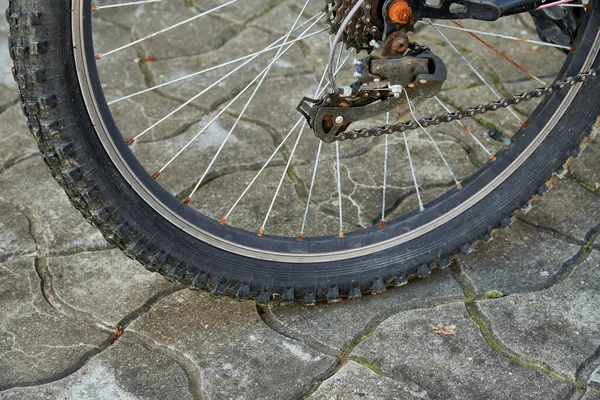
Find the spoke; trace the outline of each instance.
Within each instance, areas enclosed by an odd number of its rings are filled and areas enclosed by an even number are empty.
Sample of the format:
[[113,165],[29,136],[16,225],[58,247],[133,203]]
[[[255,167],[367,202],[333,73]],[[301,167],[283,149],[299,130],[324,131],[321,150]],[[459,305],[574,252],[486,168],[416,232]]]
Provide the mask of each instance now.
[[[168,114],[136,136],[128,141],[128,145],[133,143],[142,136],[157,126],[188,105],[225,80],[236,72],[244,67],[259,56],[254,56],[243,63],[216,81],[200,92],[195,95],[184,103],[179,106]],[[264,70],[260,72],[248,86],[243,91],[247,90],[252,84],[258,80],[263,73],[267,70],[295,44],[291,42],[285,50],[283,50],[277,59],[269,64]],[[317,20],[306,29],[304,33],[311,29],[311,28],[320,21]],[[242,92],[233,100],[236,100],[244,92]],[[227,106],[231,105],[231,103]]]
[[[256,82],[260,79],[262,75],[266,74],[271,68],[294,44],[290,44],[286,49],[282,51],[280,55],[274,58],[265,69],[264,69],[243,89],[203,128],[179,151],[158,171],[153,175],[155,179],[173,162],[201,135],[217,120],[220,116]],[[311,26],[306,29],[308,30],[312,28]]]
[[300,118],[280,143],[272,154],[245,189],[225,216],[221,220],[221,224],[224,225],[235,208],[247,193],[264,170],[270,163],[275,156],[280,150],[288,139],[302,122],[304,118]]
[[539,41],[516,37],[495,33],[477,30],[462,28],[441,24],[422,21],[417,21],[417,23],[431,25],[441,28],[473,33],[506,39],[516,41],[529,43],[538,45],[559,48],[569,50],[572,48],[568,46],[559,45],[540,41]]
[[[191,199],[199,188],[218,157],[223,149],[229,138],[237,126],[265,80],[272,67],[272,66],[265,71],[250,97],[239,114],[234,124],[224,139],[215,155],[213,157],[211,161],[196,185],[193,189],[188,197],[183,203],[187,205],[191,200]],[[310,0],[307,0],[297,17],[292,27],[284,38],[284,42],[287,42],[290,36],[295,29],[308,4]],[[272,62],[272,63],[276,62],[282,54],[282,48],[276,54]]]
[[425,210],[420,193],[419,187],[414,166],[411,155],[407,137],[405,131],[402,132],[409,163],[412,177],[416,192],[419,205],[420,212],[426,211]]
[[[388,156],[388,135],[385,135],[384,152],[384,168],[383,187],[382,214],[380,224],[381,228],[384,228],[386,223],[385,220],[386,200],[387,178]],[[389,111],[386,115],[386,125],[389,125],[390,117]]]
[[338,198],[339,220],[340,224],[339,235],[340,239],[344,237],[343,222],[342,197],[341,184],[340,161],[339,154],[339,141],[336,141],[336,161],[335,165],[336,167],[336,176],[337,184]]
[[234,3],[239,0],[231,0],[226,3],[220,5],[201,13],[182,21],[168,27],[145,36],[126,45],[117,48],[102,54],[97,55],[96,58],[98,60],[109,55],[113,54],[117,52],[135,45],[149,39],[157,36],[161,34],[169,31],[180,26],[184,25],[223,8]]
[[299,240],[303,240],[305,231],[307,218],[311,201],[312,195],[317,173],[318,166],[322,149],[323,141],[319,140],[319,143],[315,160],[315,164],[312,175],[310,187],[307,199],[307,202],[304,215],[303,217],[301,229],[300,233],[298,237]]
[[[280,42],[285,39],[285,35],[281,37],[260,51],[237,58],[212,67],[165,82],[160,84],[108,102],[109,106],[116,103],[163,87],[169,85],[186,80],[235,63],[281,48],[289,44],[298,42],[319,34],[329,29],[328,27],[307,35],[298,37],[298,38],[288,42],[277,45]],[[322,13],[319,13],[309,19],[294,29],[297,30],[310,23],[316,18],[321,19],[326,14]]]
[[[498,99],[502,98],[497,92],[485,79],[473,65],[456,47],[447,37],[444,33],[439,30],[431,21],[432,20],[426,19],[429,23],[438,33],[450,46],[456,54],[460,56],[463,60],[468,65],[471,70],[480,80]],[[523,121],[516,113],[513,108],[509,106],[507,108],[512,115],[518,120],[521,125],[523,125]]]
[[114,8],[126,6],[140,5],[145,4],[152,3],[156,3],[161,1],[163,0],[138,0],[140,1],[135,1],[117,4],[107,5],[97,6],[93,6],[92,8],[93,13],[102,9]]
[[[475,140],[475,141],[483,150],[489,157],[493,161],[497,160],[496,159],[495,155],[492,154],[479,140],[471,131],[462,121],[456,120],[456,121],[467,134]],[[452,112],[449,108],[438,96],[434,96],[435,99],[440,105],[448,114]]]
[[[289,169],[294,156],[298,145],[301,138],[306,125],[306,121],[304,121],[296,141],[290,154],[288,161],[280,179],[278,186],[275,192],[268,210],[265,216],[264,221],[258,233],[260,237],[264,234],[266,225],[270,216],[276,200],[282,185]],[[320,92],[327,73],[327,67],[322,75],[315,92],[315,96],[318,96],[319,92]],[[335,73],[337,74],[343,65],[343,64],[340,65],[341,58],[339,58]],[[350,56],[350,53],[344,61],[344,65]],[[315,166],[315,172],[316,170],[316,164]],[[301,235],[304,233],[302,231]]]
[[[509,62],[521,71],[533,79],[545,86],[547,84],[541,80],[532,73],[509,57],[505,54],[499,50],[477,35],[471,32],[466,32],[471,36],[487,47],[493,51],[499,56]],[[456,20],[450,21],[457,26],[464,29],[465,27]]]
[[450,173],[458,189],[463,188],[453,171],[443,154],[439,146],[435,140],[426,129],[422,125],[417,117],[416,112],[412,103],[408,95],[408,92],[404,88],[405,95],[408,101],[407,102],[410,111],[414,119],[421,129],[427,136],[430,140]]
[[[269,164],[298,126],[305,120],[304,117],[300,117],[294,126],[284,138],[261,168],[236,201],[225,216],[221,220],[221,224],[224,225],[227,221],[229,217],[239,203],[248,192],[256,181],[260,175]],[[340,66],[340,69],[347,61],[352,53],[352,49]],[[326,88],[322,88],[315,97],[318,97],[322,95],[325,89]],[[336,75],[339,71],[339,68],[335,73]]]
[[294,155],[298,145],[303,133],[306,126],[306,121],[304,121],[301,127],[298,135],[281,177],[266,214],[262,225],[258,232],[258,235],[261,236],[264,234],[266,225],[275,203],[286,176],[287,172],[289,169]]

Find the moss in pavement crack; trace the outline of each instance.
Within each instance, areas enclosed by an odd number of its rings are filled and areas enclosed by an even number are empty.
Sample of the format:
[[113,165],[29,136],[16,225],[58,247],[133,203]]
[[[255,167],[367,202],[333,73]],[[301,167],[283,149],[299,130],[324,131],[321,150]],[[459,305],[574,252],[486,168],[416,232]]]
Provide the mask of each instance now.
[[476,290],[468,279],[463,273],[462,268],[457,260],[451,267],[455,280],[463,290],[465,297],[464,303],[467,311],[472,320],[478,325],[484,339],[491,349],[497,353],[506,357],[513,362],[524,367],[536,370],[553,380],[569,384],[573,386],[579,391],[588,389],[586,384],[577,380],[572,379],[555,371],[547,365],[521,359],[515,354],[504,348],[494,336],[489,323],[484,318],[477,308],[477,295]]
[[387,377],[387,376],[383,371],[373,364],[366,360],[362,358],[356,357],[350,357],[349,360],[353,361],[369,369],[379,376]]

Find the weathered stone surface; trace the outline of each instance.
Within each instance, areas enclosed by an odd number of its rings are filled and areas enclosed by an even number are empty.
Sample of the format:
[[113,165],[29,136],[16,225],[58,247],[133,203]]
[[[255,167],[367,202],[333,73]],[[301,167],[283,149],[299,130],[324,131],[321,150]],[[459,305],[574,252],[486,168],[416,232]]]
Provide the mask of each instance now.
[[[600,198],[582,187],[572,179],[565,179],[554,185],[553,189],[545,196],[537,201],[534,208],[530,212],[525,215],[520,217],[525,221],[536,225],[540,227],[552,229],[564,235],[570,236],[583,241],[587,233],[600,222]],[[568,214],[563,210],[569,210]]]
[[100,354],[90,359],[88,363],[67,376],[49,383],[37,386],[11,389],[0,394],[0,399],[7,400],[30,399],[53,399],[76,400],[109,399],[131,400],[138,399],[148,399],[162,397],[168,393],[170,397],[185,400],[194,398],[187,387],[192,387],[180,365],[171,358],[128,339],[122,339]]
[[332,304],[318,304],[312,308],[300,305],[292,305],[270,304],[267,309],[269,314],[267,322],[274,323],[273,328],[284,331],[294,337],[306,338],[317,341],[334,353],[341,353],[349,345],[368,329],[370,325],[384,316],[397,312],[459,300],[463,297],[462,291],[447,271],[441,272],[437,271],[431,276],[413,281],[405,286],[389,290],[380,295],[374,296],[366,296],[358,301],[348,301]]
[[587,260],[576,267],[567,280],[545,291],[515,295],[496,301],[485,301],[478,304],[488,319],[497,338],[509,348],[528,360],[532,360],[543,363],[564,374],[574,378],[577,368],[589,357],[593,354],[600,345],[600,278],[598,272],[600,265],[600,252],[594,252]]
[[29,222],[26,216],[20,212],[16,206],[5,202],[0,198],[0,214],[2,217],[0,220],[0,261],[2,261],[18,257],[22,255],[35,253],[36,249],[35,239],[31,236]]
[[252,302],[239,303],[232,300],[189,291],[181,291],[160,301],[148,313],[131,324],[125,333],[179,353],[192,362],[202,371],[204,391],[208,397],[248,399],[263,398],[294,398],[307,390],[315,379],[333,367],[335,359],[315,351],[303,344],[280,335],[267,327],[260,319]]
[[67,312],[82,312],[107,326],[114,326],[124,317],[140,308],[151,298],[155,296],[177,290],[180,286],[170,283],[157,274],[146,271],[139,263],[129,259],[118,250],[104,250],[106,251],[86,252],[72,256],[54,257],[48,260],[48,268],[53,280],[53,295],[55,300],[65,307]]
[[[16,104],[9,107],[3,112],[0,113],[0,175],[6,169],[28,158],[35,156],[39,153],[35,140],[30,133],[23,113],[19,104]],[[0,98],[0,111],[2,111],[2,101]]]
[[78,211],[73,208],[63,190],[52,178],[49,170],[40,157],[34,157],[10,168],[0,175],[2,190],[1,196],[7,201],[17,204],[26,204],[37,215],[48,250],[48,255],[70,253],[111,247],[104,239],[99,231],[88,224]]
[[35,270],[33,258],[19,258],[0,264],[0,366],[0,390],[16,386],[29,385],[50,380],[55,376],[67,372],[88,355],[98,351],[108,336],[66,317],[54,309],[45,301],[40,289],[40,282]]
[[[433,398],[511,399],[515,398],[528,399],[563,399],[569,391],[569,385],[551,380],[538,371],[515,364],[489,347],[482,336],[478,326],[470,317],[462,303],[442,305],[432,309],[410,311],[398,314],[385,321],[365,340],[358,345],[351,354],[373,364],[385,374],[401,381],[405,377],[410,378]],[[441,336],[434,333],[433,328],[439,324],[456,325],[455,335]]]
[[582,400],[596,400],[600,399],[600,391],[598,390],[592,389],[588,389],[585,394],[581,399]]
[[556,238],[549,234],[518,221],[509,229],[502,229],[495,232],[493,241],[481,247],[471,255],[461,258],[463,271],[467,274],[480,294],[484,294],[488,291],[498,290],[505,294],[539,289],[555,281],[557,277],[555,275],[560,272],[564,262],[576,254],[581,247]]
[[349,361],[342,369],[328,379],[311,395],[311,399],[322,399],[353,400],[358,398],[371,399],[426,399],[431,398],[426,391],[421,388],[407,379],[398,381],[385,376],[379,375],[368,368],[354,361]]

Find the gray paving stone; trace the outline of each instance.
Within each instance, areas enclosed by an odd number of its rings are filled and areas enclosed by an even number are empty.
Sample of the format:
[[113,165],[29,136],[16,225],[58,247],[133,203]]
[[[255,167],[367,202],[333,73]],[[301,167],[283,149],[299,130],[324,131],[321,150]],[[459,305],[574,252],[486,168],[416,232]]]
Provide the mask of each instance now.
[[536,225],[540,227],[552,229],[564,235],[570,236],[583,241],[589,230],[600,223],[600,199],[594,194],[583,188],[572,179],[567,178],[562,180],[554,185],[552,189],[547,195],[535,202],[534,208],[528,214],[518,217],[523,220]]
[[43,298],[40,288],[40,281],[35,271],[33,258],[19,258],[0,264],[0,366],[0,389],[23,385],[29,385],[50,379],[54,376],[68,371],[89,352],[99,351],[99,346],[107,340],[107,335],[91,329],[85,325],[66,317],[51,307]]
[[66,311],[75,313],[80,312],[90,315],[96,320],[109,327],[114,326],[123,318],[144,305],[146,301],[156,295],[176,290],[179,286],[168,282],[163,277],[145,270],[139,263],[129,259],[118,250],[104,250],[106,251],[86,252],[71,256],[53,257],[48,260],[48,268],[53,280],[52,284],[54,299],[65,307]]
[[29,207],[37,214],[48,249],[48,255],[71,253],[82,251],[107,248],[111,247],[102,236],[100,232],[86,222],[78,211],[73,208],[63,190],[52,178],[48,168],[40,157],[34,157],[10,168],[0,175],[1,195],[5,200],[18,205],[22,204]]
[[386,315],[397,312],[463,299],[462,290],[452,278],[449,272],[437,272],[426,278],[413,281],[407,285],[399,288],[389,290],[380,295],[374,296],[367,296],[358,301],[348,301],[332,304],[318,304],[313,307],[309,307],[298,305],[290,305],[272,304],[267,307],[275,324],[274,328],[288,332],[291,336],[306,338],[311,341],[315,340],[334,353],[340,353],[358,337],[365,332],[371,323]]
[[600,264],[600,252],[594,252],[587,260],[576,267],[566,281],[545,291],[515,295],[496,301],[486,301],[477,303],[488,319],[497,338],[508,347],[526,359],[541,362],[570,377],[575,377],[575,372],[582,362],[592,355],[600,345],[600,282],[598,271]]
[[[205,129],[212,116],[208,115],[200,122],[193,125],[180,134],[173,137],[168,140],[158,140],[151,143],[143,143],[135,144],[132,149],[147,170],[153,172],[158,170],[178,154],[180,150],[189,143],[188,148],[175,159],[163,173],[159,181],[172,193],[187,197],[205,172],[222,143],[227,139],[222,151],[211,167],[203,182],[207,183],[218,177],[224,177],[237,171],[258,171],[273,152],[275,147],[272,137],[261,128],[254,124],[242,121],[238,124],[232,134],[227,138],[235,122],[235,118],[225,115]],[[222,190],[221,196],[238,195],[244,188],[240,186],[234,186],[227,177],[221,184],[212,184]],[[273,163],[283,170],[282,156],[275,156]],[[203,210],[210,209],[214,214],[215,210],[205,206]],[[194,139],[202,129],[203,134]],[[231,205],[233,201],[225,204]]]
[[206,294],[187,291],[181,291],[161,300],[148,313],[131,324],[125,332],[125,336],[131,335],[178,353],[196,365],[202,371],[204,391],[209,398],[228,398],[245,399],[268,398],[290,398],[297,397],[308,389],[315,378],[319,377],[334,366],[335,359],[315,351],[303,344],[280,335],[267,327],[260,319],[252,302],[239,303],[225,298],[216,298]]
[[2,216],[0,220],[0,261],[15,258],[23,255],[36,253],[36,242],[30,234],[30,230],[29,222],[26,216],[19,211],[17,207],[12,204],[4,202],[0,196],[0,215]]
[[[14,104],[6,109],[4,112],[0,113],[0,179],[3,170],[29,157],[39,154],[36,142],[27,127],[26,119],[23,114],[20,104]],[[3,102],[0,98],[0,107]]]
[[568,243],[540,230],[517,221],[510,229],[502,229],[495,232],[493,241],[480,247],[473,254],[461,258],[462,269],[469,277],[480,294],[484,294],[488,291],[498,290],[505,294],[534,290],[549,284],[554,279],[554,275],[560,271],[563,263],[576,254],[581,246]]
[[600,400],[600,391],[593,389],[588,389],[588,390],[585,394],[581,399],[582,400]]
[[313,393],[310,398],[315,400],[320,399],[353,400],[359,398],[370,399],[396,399],[400,400],[409,399],[427,399],[431,398],[426,391],[410,381],[397,381],[384,376],[379,375],[368,368],[360,364],[350,360],[341,370],[322,383],[318,390]]
[[53,382],[32,387],[16,388],[0,393],[0,399],[7,400],[35,399],[92,400],[109,399],[132,400],[163,398],[167,392],[170,398],[183,399],[190,399],[194,398],[188,389],[189,383],[183,370],[175,361],[161,354],[146,348],[131,340],[121,339],[102,353],[94,357],[86,364],[69,375]]
[[[365,340],[358,345],[351,354],[373,364],[385,374],[401,381],[405,377],[411,379],[433,398],[492,399],[563,399],[569,391],[569,386],[560,382],[553,381],[535,370],[523,367],[512,362],[489,347],[482,336],[478,326],[470,317],[463,304],[457,303],[437,307],[433,309],[410,311],[398,314],[385,321]],[[456,335],[440,336],[432,331],[437,324],[456,325]]]

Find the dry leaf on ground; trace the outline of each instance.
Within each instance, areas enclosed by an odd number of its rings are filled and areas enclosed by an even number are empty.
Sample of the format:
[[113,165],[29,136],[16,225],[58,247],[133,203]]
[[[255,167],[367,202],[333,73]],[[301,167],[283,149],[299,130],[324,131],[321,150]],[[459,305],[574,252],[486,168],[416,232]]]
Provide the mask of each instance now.
[[433,328],[433,332],[436,334],[444,336],[449,335],[455,335],[456,325],[448,325],[446,326],[442,324],[438,324],[437,326]]

